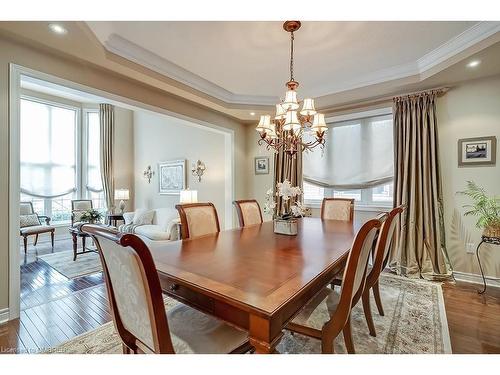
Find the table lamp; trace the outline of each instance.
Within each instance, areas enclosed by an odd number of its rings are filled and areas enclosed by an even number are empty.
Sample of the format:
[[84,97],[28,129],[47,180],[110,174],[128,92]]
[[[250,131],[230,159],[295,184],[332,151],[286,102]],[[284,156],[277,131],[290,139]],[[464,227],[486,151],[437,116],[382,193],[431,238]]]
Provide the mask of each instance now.
[[125,204],[124,200],[129,200],[129,190],[127,189],[116,189],[115,192],[115,200],[120,200],[119,205],[120,210],[123,215],[123,213],[125,208]]
[[180,202],[181,204],[190,203],[196,203],[198,202],[197,197],[197,192],[196,190],[192,190],[186,189],[188,190],[181,190],[180,193]]

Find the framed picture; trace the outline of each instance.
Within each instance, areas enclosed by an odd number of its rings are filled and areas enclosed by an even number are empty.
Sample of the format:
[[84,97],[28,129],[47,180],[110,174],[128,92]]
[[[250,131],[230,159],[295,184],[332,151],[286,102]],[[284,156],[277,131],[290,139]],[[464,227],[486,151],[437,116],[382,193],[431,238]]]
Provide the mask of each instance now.
[[255,157],[255,162],[254,160],[255,166],[255,174],[269,174],[269,157]]
[[494,136],[487,137],[467,138],[458,140],[458,167],[471,166],[477,166],[496,165],[496,137]]
[[186,189],[186,162],[185,158],[180,160],[176,160],[165,162],[159,162],[158,167],[159,193],[166,195],[173,195],[180,194],[180,191]]

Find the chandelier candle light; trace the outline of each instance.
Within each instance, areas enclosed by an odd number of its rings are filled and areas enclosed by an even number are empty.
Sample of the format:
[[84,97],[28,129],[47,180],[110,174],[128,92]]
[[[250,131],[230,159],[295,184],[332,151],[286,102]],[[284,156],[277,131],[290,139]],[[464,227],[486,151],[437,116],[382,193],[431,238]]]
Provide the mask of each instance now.
[[[301,25],[301,21],[286,21],[283,25],[284,30],[290,33],[291,37],[290,79],[286,84],[287,90],[285,94],[285,98],[278,104],[276,104],[276,113],[273,119],[268,115],[262,115],[256,129],[259,133],[261,138],[258,142],[259,145],[266,143],[268,149],[274,148],[275,152],[284,151],[291,155],[307,150],[311,150],[318,146],[324,147],[325,140],[324,135],[327,130],[324,115],[317,112],[315,108],[314,100],[310,98],[303,99],[302,108],[299,112],[300,104],[297,98],[297,90],[299,83],[294,80],[293,70],[294,36],[294,32],[298,30]],[[307,132],[315,138],[309,141],[304,141],[303,137]]]

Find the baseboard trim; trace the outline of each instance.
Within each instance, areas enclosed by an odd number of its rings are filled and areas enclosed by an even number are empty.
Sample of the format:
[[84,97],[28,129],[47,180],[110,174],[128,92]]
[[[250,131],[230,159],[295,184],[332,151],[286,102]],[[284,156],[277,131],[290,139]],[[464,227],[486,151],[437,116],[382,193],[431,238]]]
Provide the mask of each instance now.
[[0,324],[2,324],[8,321],[9,319],[9,309],[7,308],[5,308],[0,310]]
[[[456,280],[477,284],[483,284],[483,281],[481,275],[474,274],[456,271],[454,271],[453,274]],[[500,278],[488,276],[485,277],[487,286],[498,287],[500,287]]]

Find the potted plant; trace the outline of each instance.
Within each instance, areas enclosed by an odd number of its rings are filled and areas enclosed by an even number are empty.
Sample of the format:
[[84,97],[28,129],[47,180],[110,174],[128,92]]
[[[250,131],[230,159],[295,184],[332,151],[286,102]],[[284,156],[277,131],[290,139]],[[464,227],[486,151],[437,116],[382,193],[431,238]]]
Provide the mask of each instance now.
[[485,190],[472,181],[467,181],[467,186],[466,190],[458,192],[458,194],[464,195],[470,198],[473,202],[473,204],[463,205],[464,208],[468,209],[464,214],[464,216],[475,216],[479,218],[476,223],[476,227],[483,229],[483,236],[500,238],[500,198],[488,196]]
[[263,211],[269,214],[273,214],[274,228],[275,233],[290,235],[296,235],[298,232],[298,227],[297,218],[303,216],[306,212],[306,207],[299,201],[295,199],[302,194],[301,188],[297,186],[293,187],[290,182],[290,181],[286,180],[281,183],[278,183],[276,187],[276,196],[282,199],[283,203],[280,212],[275,212],[277,204],[274,198],[274,194],[272,189],[269,189],[266,194],[266,200]]
[[103,216],[102,213],[95,209],[91,209],[86,211],[82,214],[81,219],[82,222],[86,222],[92,224],[99,222],[100,222]]

